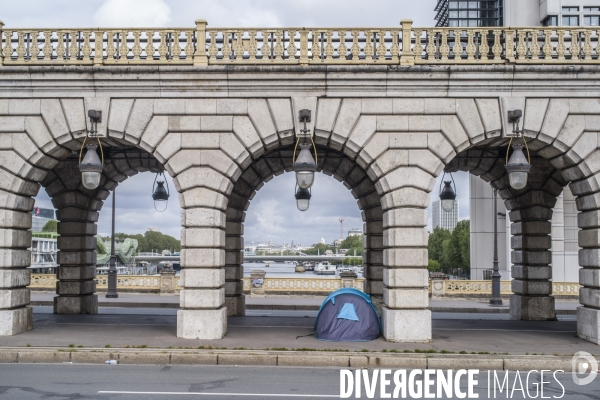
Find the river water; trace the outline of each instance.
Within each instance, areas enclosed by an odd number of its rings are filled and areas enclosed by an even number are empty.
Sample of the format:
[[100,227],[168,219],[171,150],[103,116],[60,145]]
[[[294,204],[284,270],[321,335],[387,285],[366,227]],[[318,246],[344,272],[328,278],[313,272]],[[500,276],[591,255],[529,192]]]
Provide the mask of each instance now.
[[[317,275],[312,272],[314,271],[307,271],[303,273],[299,273],[295,272],[295,265],[284,263],[270,263],[268,268],[264,263],[243,263],[244,273],[244,277],[250,277],[250,272],[253,270],[262,270],[266,272],[266,278],[272,277],[275,278],[301,278],[338,279],[339,275]],[[358,273],[358,278],[362,278],[362,274]]]

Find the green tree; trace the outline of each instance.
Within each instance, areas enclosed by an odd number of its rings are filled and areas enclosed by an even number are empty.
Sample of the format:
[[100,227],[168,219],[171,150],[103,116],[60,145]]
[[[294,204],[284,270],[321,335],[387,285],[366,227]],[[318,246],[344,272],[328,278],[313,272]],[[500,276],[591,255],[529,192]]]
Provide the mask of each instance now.
[[340,247],[341,248],[343,249],[358,248],[364,249],[364,236],[362,235],[353,235],[349,236],[341,242]]
[[442,245],[443,253],[441,264],[442,268],[446,270],[461,270],[465,275],[469,275],[470,267],[470,220],[464,220],[458,222],[452,233],[448,239],[444,240]]
[[351,256],[362,256],[364,249],[364,235],[353,235],[349,236],[341,242],[340,247],[342,249],[347,249],[346,255]]
[[440,227],[436,227],[433,232],[429,235],[428,244],[428,251],[429,259],[434,260],[441,264],[443,264],[444,255],[443,250],[443,242],[451,237],[451,232],[448,230]]
[[358,266],[362,265],[362,259],[356,258],[352,258],[348,257],[343,259],[343,264],[351,266]]
[[429,259],[428,262],[428,270],[431,272],[437,272],[441,270],[441,266],[439,262],[436,260]]
[[304,250],[303,252],[308,255],[316,255],[321,254],[319,255],[324,255],[327,250],[331,250],[335,253],[335,249],[330,246],[321,243],[317,243],[319,244],[316,244],[311,248]]
[[57,232],[57,221],[55,220],[50,220],[43,226],[42,231],[43,232]]
[[120,240],[127,238],[132,238],[138,240],[138,252],[149,252],[153,251],[160,252],[167,250],[176,252],[180,252],[181,248],[180,240],[168,235],[166,235],[160,232],[152,231],[147,231],[144,235],[138,234],[115,233],[115,239]]

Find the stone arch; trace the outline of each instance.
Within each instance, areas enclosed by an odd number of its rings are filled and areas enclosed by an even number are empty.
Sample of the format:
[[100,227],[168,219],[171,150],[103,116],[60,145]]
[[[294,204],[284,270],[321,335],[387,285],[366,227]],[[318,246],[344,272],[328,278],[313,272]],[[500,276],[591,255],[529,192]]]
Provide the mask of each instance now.
[[[222,337],[226,330],[226,298],[235,296],[239,279],[239,247],[242,233],[243,204],[236,201],[250,197],[271,172],[284,170],[290,166],[270,166],[262,155],[284,150],[293,143],[299,109],[308,108],[314,113],[311,128],[321,149],[342,153],[348,161],[323,160],[323,169],[341,177],[355,191],[367,221],[371,262],[369,290],[374,296],[381,294],[385,338],[396,341],[431,341],[431,322],[427,296],[426,210],[436,177],[458,154],[499,146],[507,132],[506,110],[520,108],[524,110],[524,127],[540,160],[539,189],[514,194],[506,186],[506,178],[499,175],[500,165],[487,161],[471,169],[496,182],[512,208],[511,217],[522,230],[521,257],[530,257],[530,252],[544,252],[545,231],[532,231],[541,219],[530,219],[535,207],[555,199],[557,188],[568,184],[577,198],[581,231],[579,236],[582,292],[579,330],[582,337],[597,341],[600,256],[600,214],[597,129],[600,113],[596,100],[578,99],[500,98],[337,98],[329,97],[239,98],[171,98],[117,99],[98,97],[79,99],[9,99],[0,104],[1,164],[0,198],[2,239],[2,290],[8,290],[10,300],[0,304],[0,312],[9,323],[2,334],[14,334],[28,327],[28,276],[23,267],[28,265],[28,213],[40,181],[61,195],[56,198],[80,214],[72,220],[86,236],[92,235],[94,215],[111,184],[92,194],[68,190],[47,171],[72,170],[64,161],[77,148],[86,128],[86,109],[101,109],[105,117],[99,128],[118,146],[125,144],[151,154],[173,176],[182,207],[184,286],[178,318],[178,336],[208,339]],[[127,163],[110,174],[116,184],[133,171],[150,167]],[[88,265],[89,250],[74,249],[74,265]],[[259,183],[252,187],[236,186],[239,181]],[[522,279],[526,288],[533,289],[532,279]],[[81,239],[77,246],[87,247],[87,241]],[[263,176],[260,169],[271,171]]]
[[[127,178],[139,172],[163,170],[161,151],[150,153],[139,145],[139,141],[114,128],[114,123],[119,120],[118,106],[111,116],[109,99],[5,99],[0,107],[1,137],[2,181],[0,206],[3,217],[0,223],[4,238],[0,246],[0,289],[8,295],[0,305],[0,335],[13,335],[32,328],[32,317],[29,302],[29,272],[26,268],[32,262],[28,249],[31,245],[31,210],[40,187],[45,187],[57,211],[59,239],[57,295],[54,306],[55,313],[96,313],[95,276],[96,221],[104,200],[112,189]],[[87,124],[85,116],[87,109],[103,110],[105,118],[98,128],[105,136],[102,140],[108,159],[99,188],[91,191],[82,187],[78,167],[78,154]],[[119,149],[118,155],[110,150]]]
[[[479,134],[469,134],[469,140],[455,146],[456,157],[444,166],[447,171],[464,170],[479,176],[497,189],[504,200],[512,223],[512,286],[514,294],[511,298],[511,319],[555,319],[551,281],[551,227],[552,209],[564,187],[568,186],[576,199],[578,212],[579,240],[580,285],[580,301],[583,306],[578,309],[578,332],[580,337],[599,344],[598,304],[599,305],[598,255],[600,251],[598,237],[598,204],[595,199],[600,188],[598,178],[598,123],[600,119],[600,108],[596,100],[580,99],[501,98],[499,104],[500,118],[497,112],[479,107],[481,120]],[[532,169],[528,186],[519,192],[510,188],[504,166],[504,159],[510,126],[506,120],[506,112],[512,109],[522,109],[524,113],[523,127],[532,155]],[[493,113],[502,126],[502,137],[491,132],[485,122]]]

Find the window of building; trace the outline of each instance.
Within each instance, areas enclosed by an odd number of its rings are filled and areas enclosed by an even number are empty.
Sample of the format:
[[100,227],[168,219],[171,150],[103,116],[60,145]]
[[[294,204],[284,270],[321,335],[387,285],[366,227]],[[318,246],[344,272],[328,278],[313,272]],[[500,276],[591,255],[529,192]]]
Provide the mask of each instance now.
[[544,21],[543,25],[546,26],[558,26],[558,16],[547,16]]
[[579,11],[579,7],[562,7],[562,11],[565,12],[577,12]]
[[600,7],[583,7],[583,11],[590,12],[600,12]]
[[600,16],[584,16],[584,26],[600,26]]
[[579,16],[566,15],[563,15],[562,20],[562,26],[579,26]]

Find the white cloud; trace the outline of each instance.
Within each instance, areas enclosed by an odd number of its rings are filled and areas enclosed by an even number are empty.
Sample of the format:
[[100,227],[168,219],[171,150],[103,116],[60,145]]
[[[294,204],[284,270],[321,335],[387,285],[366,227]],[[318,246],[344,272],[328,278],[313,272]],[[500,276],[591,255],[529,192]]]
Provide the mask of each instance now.
[[171,19],[171,9],[167,3],[163,0],[106,0],[98,9],[94,15],[93,19],[96,26],[109,27],[162,27],[167,25]]

